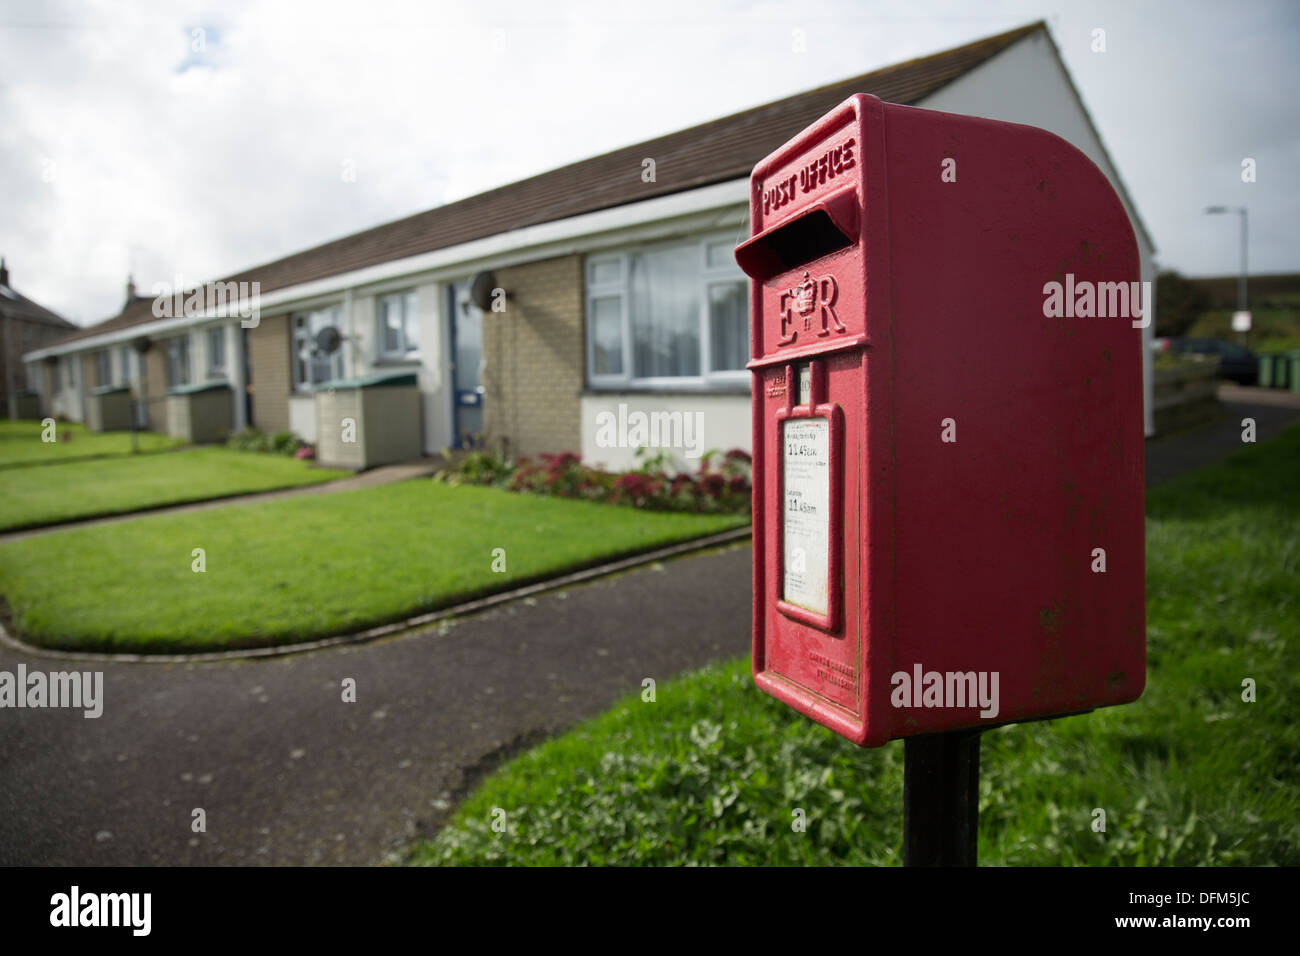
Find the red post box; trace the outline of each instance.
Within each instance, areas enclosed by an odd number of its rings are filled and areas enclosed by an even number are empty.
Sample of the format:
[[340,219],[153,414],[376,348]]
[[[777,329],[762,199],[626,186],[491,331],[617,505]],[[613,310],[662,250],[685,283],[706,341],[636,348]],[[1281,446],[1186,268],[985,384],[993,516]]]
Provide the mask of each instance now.
[[758,687],[862,746],[876,746],[895,738],[1081,712],[1136,699],[1145,683],[1143,443],[1141,333],[1151,308],[1127,214],[1102,172],[1071,144],[1041,129],[896,105],[857,94],[756,165],[750,182],[751,237],[736,248],[736,260],[751,278],[754,488],[753,672]]

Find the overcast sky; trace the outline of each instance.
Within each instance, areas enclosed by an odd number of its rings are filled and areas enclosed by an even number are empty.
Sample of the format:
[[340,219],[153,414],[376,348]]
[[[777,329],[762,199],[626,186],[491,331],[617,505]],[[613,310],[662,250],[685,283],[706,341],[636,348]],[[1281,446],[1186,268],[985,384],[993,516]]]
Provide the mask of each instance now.
[[[1193,275],[1232,274],[1238,263],[1236,218],[1202,214],[1208,204],[1246,204],[1250,210],[1251,272],[1300,272],[1300,125],[1295,100],[1300,83],[1300,2],[1067,2],[742,2],[454,3],[318,0],[309,4],[221,2],[0,2],[0,246],[16,289],[84,325],[117,313],[129,271],[143,291],[178,274],[191,283],[208,280],[569,162],[1044,18],[1157,247],[1159,264]],[[1257,182],[1241,183],[1242,158],[1256,159]],[[1106,29],[1106,53],[1089,49],[1095,27]],[[806,52],[792,52],[794,30],[804,31]]]

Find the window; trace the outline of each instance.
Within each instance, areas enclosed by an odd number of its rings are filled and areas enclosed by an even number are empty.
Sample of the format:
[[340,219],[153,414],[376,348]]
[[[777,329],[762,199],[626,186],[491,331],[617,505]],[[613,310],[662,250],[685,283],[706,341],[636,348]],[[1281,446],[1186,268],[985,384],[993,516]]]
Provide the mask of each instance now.
[[108,350],[100,350],[95,353],[96,367],[97,386],[107,386],[112,384],[111,365],[110,356]]
[[168,340],[166,344],[166,352],[168,387],[171,388],[190,384],[189,343],[189,335],[181,335]]
[[318,384],[334,379],[343,378],[342,347],[329,354],[317,348],[316,339],[321,330],[328,327],[338,328],[342,309],[336,306],[294,315],[292,322],[293,335],[292,377],[294,391],[305,391]]
[[405,358],[417,352],[419,348],[417,298],[414,290],[381,296],[377,300],[377,309],[379,354],[381,358]]
[[217,326],[206,330],[206,347],[208,363],[207,373],[209,378],[219,378],[224,377],[226,372],[225,347],[226,329],[222,326]]
[[714,237],[653,245],[614,254],[590,256],[587,262],[588,373],[592,385],[609,387],[702,385],[747,382],[744,366],[749,357],[748,326],[748,282],[734,261],[730,237]]
[[124,346],[119,349],[120,370],[122,383],[128,384],[132,381],[131,368],[131,347]]

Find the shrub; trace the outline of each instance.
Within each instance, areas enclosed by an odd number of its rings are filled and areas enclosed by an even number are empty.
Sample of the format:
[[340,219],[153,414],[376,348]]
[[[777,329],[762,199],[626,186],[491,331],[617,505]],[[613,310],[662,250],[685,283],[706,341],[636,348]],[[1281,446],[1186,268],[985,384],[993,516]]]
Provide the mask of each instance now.
[[265,437],[260,430],[252,427],[247,427],[229,435],[226,442],[227,447],[238,450],[247,451],[264,451]]
[[737,448],[725,453],[710,450],[702,456],[695,474],[675,470],[667,451],[649,452],[637,449],[638,465],[634,470],[616,474],[585,465],[576,453],[541,454],[537,459],[524,458],[514,463],[501,454],[487,451],[472,451],[436,477],[447,484],[483,484],[521,493],[543,494],[664,511],[744,513],[750,509],[752,464],[749,454]]
[[270,440],[268,451],[275,454],[288,455],[294,455],[303,442],[291,432],[287,431],[274,433]]
[[[472,484],[506,487],[514,472],[514,466],[503,455],[485,450],[474,450],[467,453],[456,463],[438,475],[439,480],[451,485]],[[444,456],[450,461],[452,456],[445,452]]]
[[284,431],[268,436],[255,427],[247,427],[229,436],[226,443],[227,447],[239,450],[294,456],[305,443],[292,432]]

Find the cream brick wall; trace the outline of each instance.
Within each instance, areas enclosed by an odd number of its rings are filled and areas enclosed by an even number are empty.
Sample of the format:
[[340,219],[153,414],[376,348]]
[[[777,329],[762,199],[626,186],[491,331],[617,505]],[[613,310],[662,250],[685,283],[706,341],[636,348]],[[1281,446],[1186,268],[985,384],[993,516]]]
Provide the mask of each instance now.
[[38,376],[31,375],[21,359],[25,353],[50,345],[66,337],[73,330],[10,316],[4,318],[0,328],[0,355],[3,359],[0,363],[0,397],[8,396],[11,390],[15,394],[28,390],[37,390],[42,386]]
[[584,365],[582,256],[572,255],[496,270],[498,284],[510,294],[505,313],[484,313],[484,367],[482,381],[485,388],[484,426],[489,446],[517,455],[535,455],[541,452],[581,451],[580,404]]
[[261,318],[257,327],[248,330],[248,350],[252,389],[252,424],[267,434],[290,429],[289,398],[291,387],[290,334],[287,314]]
[[[165,432],[167,428],[166,405],[166,394],[167,388],[165,368],[166,357],[164,344],[158,341],[154,341],[149,351],[144,354],[145,374],[145,383],[147,387],[148,429],[155,431]],[[137,398],[143,397],[137,393]]]
[[42,416],[53,416],[55,412],[54,405],[54,399],[56,392],[56,366],[46,361],[41,362],[42,370],[42,401],[41,408]]

